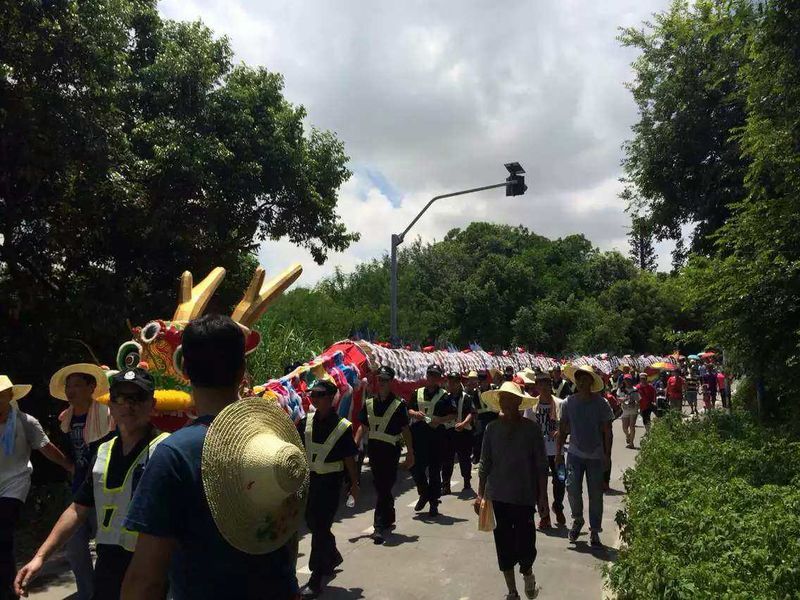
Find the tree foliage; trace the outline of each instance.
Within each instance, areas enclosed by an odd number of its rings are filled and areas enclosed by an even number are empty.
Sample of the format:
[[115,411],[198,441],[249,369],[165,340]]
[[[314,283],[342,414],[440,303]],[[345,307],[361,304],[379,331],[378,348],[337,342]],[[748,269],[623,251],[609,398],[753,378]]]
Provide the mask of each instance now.
[[0,364],[14,364],[17,379],[40,376],[58,363],[88,357],[66,338],[79,338],[94,346],[100,357],[113,356],[114,347],[126,334],[124,322],[171,316],[178,274],[189,267],[200,277],[219,264],[229,269],[229,281],[217,299],[219,310],[226,310],[244,288],[254,262],[250,255],[260,239],[285,237],[309,249],[317,261],[324,261],[328,250],[343,250],[355,239],[335,212],[339,186],[349,177],[343,145],[331,132],[304,129],[305,110],[285,100],[281,75],[233,62],[230,44],[201,24],[160,19],[155,0],[110,0],[104,3],[69,0],[62,2],[5,2],[0,17],[0,276]]
[[[672,351],[672,326],[681,316],[678,299],[667,285],[668,277],[639,271],[631,261],[617,252],[599,252],[585,237],[576,235],[552,241],[520,227],[474,222],[465,229],[452,229],[441,242],[424,245],[416,241],[399,253],[399,329],[402,337],[411,344],[452,343],[460,348],[477,341],[487,351],[516,345],[554,354],[578,352],[647,352]],[[277,302],[265,318],[294,323],[298,328],[319,331],[326,344],[352,334],[387,340],[389,317],[389,261],[387,257],[358,265],[352,274],[338,272],[319,283],[314,290],[294,289]]]
[[652,231],[646,219],[637,216],[633,218],[631,228],[628,234],[630,249],[629,256],[640,270],[655,272],[657,265],[657,256],[655,250]]

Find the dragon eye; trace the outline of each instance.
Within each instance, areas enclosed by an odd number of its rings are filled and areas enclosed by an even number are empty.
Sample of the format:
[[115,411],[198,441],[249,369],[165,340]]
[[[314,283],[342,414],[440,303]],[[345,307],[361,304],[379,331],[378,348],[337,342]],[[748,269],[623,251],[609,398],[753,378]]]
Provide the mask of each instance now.
[[156,321],[152,321],[145,326],[142,330],[140,336],[141,340],[145,343],[150,343],[154,341],[162,330],[162,327],[160,323]]
[[183,369],[183,356],[182,345],[177,347],[173,354],[173,360],[174,368],[177,373],[182,373]]
[[122,344],[119,349],[117,355],[117,367],[121,370],[137,367],[141,359],[142,348],[137,342],[129,341]]

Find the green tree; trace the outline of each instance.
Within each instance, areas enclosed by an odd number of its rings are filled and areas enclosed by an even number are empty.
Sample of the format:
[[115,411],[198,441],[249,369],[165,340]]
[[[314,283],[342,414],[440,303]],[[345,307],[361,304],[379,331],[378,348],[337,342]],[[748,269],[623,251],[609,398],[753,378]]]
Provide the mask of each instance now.
[[628,235],[630,247],[629,256],[640,270],[654,272],[657,266],[657,257],[654,246],[653,239],[652,230],[648,225],[646,220],[641,217],[634,217]]
[[657,239],[681,239],[681,225],[694,224],[690,250],[708,254],[714,248],[711,236],[729,217],[731,205],[744,195],[744,179],[748,162],[738,142],[737,132],[745,123],[745,103],[740,68],[748,59],[746,48],[750,26],[754,19],[752,3],[746,0],[674,0],[669,9],[640,28],[625,28],[620,35],[621,44],[642,51],[633,64],[635,79],[629,86],[639,110],[639,120],[633,127],[634,137],[624,144],[623,166],[627,185],[622,195],[633,212],[647,218]]
[[[227,38],[216,39],[203,24],[161,20],[154,0],[111,0],[105,3],[69,1],[61,2],[5,2],[0,13],[0,241],[0,363],[17,365],[15,376],[38,381],[57,363],[82,357],[66,338],[81,338],[94,347],[101,358],[111,359],[115,347],[126,334],[124,322],[170,316],[174,306],[177,276],[188,267],[201,277],[215,265],[225,266],[235,282],[245,281],[253,261],[248,257],[260,240],[285,237],[309,250],[318,262],[325,260],[328,249],[343,250],[355,239],[335,212],[338,189],[349,176],[343,146],[332,133],[304,129],[305,110],[284,100],[282,76],[262,69],[232,64],[232,52]],[[226,310],[243,290],[228,286],[218,299],[220,310]]]

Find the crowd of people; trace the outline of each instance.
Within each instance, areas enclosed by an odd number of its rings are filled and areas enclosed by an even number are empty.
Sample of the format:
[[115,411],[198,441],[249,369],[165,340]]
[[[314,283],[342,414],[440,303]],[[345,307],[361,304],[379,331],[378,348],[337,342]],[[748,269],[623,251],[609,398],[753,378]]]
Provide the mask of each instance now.
[[[564,501],[566,495],[571,519],[567,539],[575,544],[584,528],[584,479],[588,502],[589,544],[601,547],[603,496],[609,485],[613,419],[621,418],[627,446],[634,449],[637,417],[649,431],[651,416],[686,405],[696,413],[698,391],[709,409],[719,395],[728,407],[730,380],[710,364],[690,362],[651,380],[649,373],[633,374],[627,366],[605,377],[590,366],[556,366],[551,370],[444,372],[438,364],[428,365],[425,384],[405,399],[395,395],[395,371],[386,365],[375,370],[375,391],[363,404],[356,427],[334,409],[337,385],[321,378],[308,388],[312,410],[296,424],[277,405],[260,398],[240,398],[245,371],[245,337],[240,326],[226,316],[208,315],[190,321],[183,333],[183,368],[190,381],[196,419],[170,435],[152,426],[156,383],[147,370],[136,366],[108,376],[102,368],[89,364],[69,365],[52,376],[49,393],[68,404],[58,419],[72,446],[66,456],[50,442],[36,419],[20,411],[16,403],[31,390],[0,375],[0,599],[24,596],[49,557],[63,546],[75,577],[78,600],[176,598],[317,598],[342,560],[332,529],[344,495],[350,507],[360,500],[360,451],[365,448],[375,492],[373,542],[382,545],[396,527],[394,488],[401,470],[410,470],[419,497],[413,509],[437,520],[442,495],[452,494],[451,479],[457,462],[465,494],[472,496],[476,512],[491,511],[498,565],[507,586],[507,600],[520,598],[514,568],[520,569],[525,597],[535,597],[536,531],[567,526]],[[32,558],[16,573],[13,535],[30,486],[32,450],[36,450],[72,474],[72,500]],[[301,589],[296,574],[299,519],[303,518],[311,537],[310,578]],[[88,542],[95,538],[97,561],[93,563]],[[476,464],[478,482],[473,490],[472,473]],[[108,393],[107,405],[97,400]]]

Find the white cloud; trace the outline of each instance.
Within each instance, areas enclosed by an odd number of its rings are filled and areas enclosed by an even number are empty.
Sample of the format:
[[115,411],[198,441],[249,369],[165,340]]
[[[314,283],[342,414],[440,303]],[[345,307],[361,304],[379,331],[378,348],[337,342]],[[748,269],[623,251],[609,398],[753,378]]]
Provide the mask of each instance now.
[[[668,5],[668,0],[616,0],[602,3],[573,0],[440,2],[353,0],[345,1],[163,0],[159,7],[166,18],[201,19],[218,34],[229,36],[238,60],[264,66],[285,75],[287,98],[308,108],[309,123],[338,132],[357,172],[341,191],[339,213],[363,238],[344,253],[331,255],[324,267],[315,266],[308,253],[284,241],[265,243],[261,254],[267,268],[273,271],[299,260],[306,268],[301,283],[312,284],[337,266],[349,271],[358,262],[387,253],[391,233],[401,231],[430,197],[440,193],[503,181],[505,161],[518,160],[527,168],[529,192],[522,198],[506,198],[501,190],[439,201],[411,232],[426,241],[442,238],[450,227],[463,227],[475,219],[522,225],[550,238],[581,232],[601,248],[627,250],[624,207],[618,196],[622,144],[636,119],[635,105],[622,83],[632,78],[629,64],[636,54],[617,43],[618,26],[637,25]],[[667,248],[659,264],[669,265]]]

